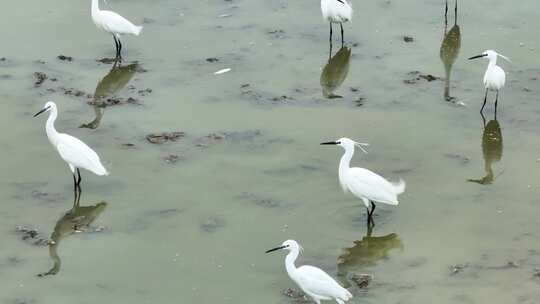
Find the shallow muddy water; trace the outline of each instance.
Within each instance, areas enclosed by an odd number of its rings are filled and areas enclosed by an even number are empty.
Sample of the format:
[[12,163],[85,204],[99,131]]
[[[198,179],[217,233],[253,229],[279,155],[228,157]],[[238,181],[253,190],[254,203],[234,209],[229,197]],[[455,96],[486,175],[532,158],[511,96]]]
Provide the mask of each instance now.
[[[538,1],[460,1],[457,24],[440,55],[445,29],[445,1],[354,1],[355,20],[345,26],[346,49],[340,51],[339,34],[334,37],[332,66],[325,67],[329,58],[328,27],[321,19],[318,1],[145,1],[111,0],[107,6],[145,27],[140,37],[123,38],[125,63],[119,68],[96,60],[114,55],[114,43],[107,34],[97,31],[90,18],[90,1],[50,1],[46,2],[11,1],[4,3],[1,15],[0,94],[2,101],[0,198],[0,303],[294,303],[282,290],[295,287],[284,271],[283,254],[264,255],[264,251],[290,238],[298,240],[305,250],[299,262],[318,265],[351,289],[355,297],[351,303],[537,303],[540,299],[540,161],[539,48],[536,29],[540,26]],[[376,225],[371,232],[365,227],[366,213],[360,201],[341,192],[336,175],[342,148],[318,145],[344,136],[371,143],[368,155],[355,154],[353,164],[374,170],[391,179],[404,178],[408,184],[397,208],[379,205],[375,213]],[[83,171],[81,208],[73,209],[72,179],[67,167],[48,143],[44,132],[45,117],[31,118],[49,99],[57,102],[60,112],[56,128],[80,138],[98,151],[112,175],[102,178]],[[484,96],[481,81],[487,62],[466,60],[491,47],[511,58],[512,63],[498,62],[507,71],[507,85],[500,95],[496,123],[493,102],[487,102],[484,122],[479,112]],[[360,290],[351,278],[363,274],[374,275],[368,287]],[[454,27],[454,1],[449,2],[447,32]],[[108,107],[94,107],[92,95],[106,96]],[[449,87],[445,95],[445,67],[451,69]],[[147,134],[185,132],[149,138],[159,144],[150,143]],[[36,72],[48,77],[37,86]],[[217,76],[213,73],[226,68],[232,71]],[[72,56],[72,61],[57,59],[58,55]],[[37,233],[16,231],[34,229]]]

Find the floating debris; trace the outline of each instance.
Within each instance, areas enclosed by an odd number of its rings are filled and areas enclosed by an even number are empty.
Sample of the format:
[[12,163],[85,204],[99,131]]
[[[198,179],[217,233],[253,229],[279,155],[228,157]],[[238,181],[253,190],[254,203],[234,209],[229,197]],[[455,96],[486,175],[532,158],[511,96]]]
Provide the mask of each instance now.
[[213,144],[220,142],[224,139],[225,135],[223,134],[215,133],[211,133],[211,134],[195,139],[194,144],[198,147],[206,148]]
[[206,58],[206,61],[212,63],[218,62],[219,60],[218,58],[214,57],[209,57],[211,58]]
[[240,199],[244,199],[252,201],[254,204],[262,207],[269,208],[276,208],[281,206],[282,202],[269,198],[260,197],[260,196],[254,193],[248,192],[242,192],[239,196]]
[[162,144],[169,141],[173,141],[174,142],[181,138],[185,137],[185,132],[178,131],[176,132],[172,132],[156,133],[150,134],[146,136],[147,141],[153,144]]
[[35,79],[34,86],[35,87],[40,87],[48,78],[48,77],[45,73],[41,72],[35,72],[33,75]]
[[231,68],[224,68],[226,69],[222,69],[218,71],[214,72],[214,75],[218,75],[226,73],[231,71]]

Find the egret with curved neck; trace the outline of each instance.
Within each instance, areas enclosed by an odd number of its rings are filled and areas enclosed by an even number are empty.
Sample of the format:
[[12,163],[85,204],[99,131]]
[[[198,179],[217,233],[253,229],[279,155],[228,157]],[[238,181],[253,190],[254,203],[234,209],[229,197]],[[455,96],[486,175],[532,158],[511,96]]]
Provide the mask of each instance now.
[[482,107],[480,111],[482,113],[487,101],[488,90],[496,91],[495,108],[495,112],[496,114],[499,92],[504,86],[506,79],[505,71],[501,67],[497,65],[497,57],[500,57],[510,62],[508,58],[500,54],[493,50],[485,50],[482,54],[474,56],[469,58],[469,60],[480,58],[487,58],[489,61],[488,66],[484,75],[483,81],[485,88],[485,96],[484,101]]
[[120,39],[121,35],[126,35],[126,34],[138,36],[144,27],[140,26],[136,26],[128,20],[115,12],[107,10],[100,10],[99,5],[99,0],[92,0],[91,7],[91,16],[93,21],[98,28],[106,32],[110,33],[113,37],[115,43],[116,49],[116,59],[122,59],[121,53],[122,49],[122,44]]
[[342,304],[353,298],[352,294],[346,289],[341,286],[330,276],[322,270],[314,266],[304,265],[297,268],[295,262],[299,255],[301,248],[299,244],[293,240],[286,240],[281,246],[265,251],[268,253],[280,250],[288,250],[289,252],[285,259],[286,270],[290,278],[308,295],[318,304],[320,304],[321,300],[335,300],[337,303]]
[[57,151],[61,157],[68,165],[73,175],[74,187],[75,193],[80,192],[80,184],[82,180],[79,168],[85,169],[99,176],[108,175],[109,173],[102,164],[100,159],[96,152],[79,139],[67,134],[57,132],[54,124],[58,116],[58,112],[56,104],[50,101],[45,104],[43,109],[34,115],[34,117],[46,112],[50,112],[49,118],[47,119],[46,126],[46,133],[50,142]]
[[389,182],[381,176],[367,169],[354,167],[350,167],[351,160],[354,154],[355,146],[360,148],[363,152],[368,153],[364,148],[369,145],[365,143],[359,143],[347,138],[341,138],[335,141],[322,143],[320,145],[337,145],[342,147],[345,151],[339,163],[339,182],[344,192],[350,191],[353,195],[361,199],[367,209],[367,218],[368,224],[374,224],[373,215],[375,208],[375,202],[393,205],[399,205],[397,196],[405,191],[406,183],[401,179],[396,183]]

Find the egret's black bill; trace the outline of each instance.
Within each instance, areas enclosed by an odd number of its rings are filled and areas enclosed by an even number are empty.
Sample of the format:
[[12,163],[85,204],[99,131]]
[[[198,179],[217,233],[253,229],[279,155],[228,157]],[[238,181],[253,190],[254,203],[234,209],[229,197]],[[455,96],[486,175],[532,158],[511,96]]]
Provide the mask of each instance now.
[[326,142],[319,144],[322,145],[338,145],[339,143],[340,142],[335,142],[336,141],[332,142]]
[[48,110],[48,108],[45,108],[35,114],[33,117],[36,117],[41,114]]
[[268,253],[283,249],[287,247],[288,246],[278,246],[280,247],[273,248],[266,251],[265,253]]
[[482,55],[478,55],[468,58],[470,60],[480,58],[488,56],[485,54],[480,54]]

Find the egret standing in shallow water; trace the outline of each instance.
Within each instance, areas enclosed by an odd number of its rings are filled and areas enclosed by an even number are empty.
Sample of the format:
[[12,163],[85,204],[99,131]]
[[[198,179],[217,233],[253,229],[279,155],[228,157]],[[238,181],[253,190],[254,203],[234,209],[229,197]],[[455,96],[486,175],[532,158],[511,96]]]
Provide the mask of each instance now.
[[100,29],[112,34],[116,47],[116,59],[122,59],[121,55],[122,45],[120,40],[120,36],[125,34],[129,34],[138,36],[144,27],[140,26],[136,26],[128,20],[116,13],[111,11],[105,10],[100,10],[98,0],[92,0],[91,9],[91,13],[92,19],[96,26]]
[[485,93],[485,98],[482,107],[480,111],[482,114],[485,104],[486,106],[488,92],[489,90],[496,91],[495,113],[497,109],[498,98],[500,89],[504,88],[506,77],[505,72],[501,67],[497,65],[497,58],[498,56],[510,62],[508,58],[492,50],[485,50],[482,54],[474,56],[469,58],[469,60],[486,57],[489,61],[488,66],[483,79],[484,85],[486,90]]
[[284,249],[289,251],[286,257],[285,262],[286,269],[289,276],[298,286],[318,304],[320,304],[321,300],[335,300],[337,303],[342,304],[353,298],[353,296],[349,291],[338,284],[334,279],[321,269],[308,265],[304,265],[297,268],[295,262],[300,252],[300,246],[295,240],[286,240],[281,246],[265,251],[268,253],[279,250]]
[[354,195],[362,200],[368,212],[368,225],[374,222],[372,217],[375,209],[375,202],[393,205],[398,205],[398,200],[397,196],[405,191],[406,183],[402,180],[396,183],[391,183],[379,175],[367,169],[354,167],[350,168],[350,162],[354,153],[355,146],[359,147],[363,152],[368,153],[364,148],[369,144],[355,142],[348,138],[341,138],[336,141],[321,143],[321,145],[338,145],[344,148],[345,152],[340,161],[339,168],[339,181],[344,192],[350,191]]
[[329,40],[332,45],[332,23],[339,23],[341,28],[341,36],[342,46],[344,43],[344,36],[343,23],[350,21],[352,18],[352,12],[353,12],[351,4],[348,1],[350,0],[321,0],[321,9],[323,18],[329,22],[330,26],[330,36]]
[[[109,174],[102,164],[98,155],[82,141],[70,135],[57,132],[54,125],[58,115],[57,107],[55,103],[50,101],[45,104],[43,109],[34,115],[35,117],[45,112],[51,112],[46,123],[46,133],[50,142],[60,155],[63,160],[68,164],[73,176],[75,193],[78,188],[80,192],[81,177],[79,169],[80,168],[90,171],[99,176],[103,176]],[[77,177],[75,174],[77,171]]]

